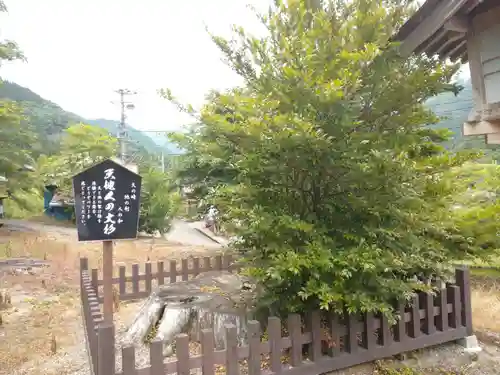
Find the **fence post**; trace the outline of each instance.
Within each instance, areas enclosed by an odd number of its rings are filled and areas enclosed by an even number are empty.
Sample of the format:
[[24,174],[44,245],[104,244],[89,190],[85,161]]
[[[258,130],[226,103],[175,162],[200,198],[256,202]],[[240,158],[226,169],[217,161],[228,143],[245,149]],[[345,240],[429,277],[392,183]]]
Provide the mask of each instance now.
[[119,269],[119,293],[120,299],[123,298],[123,297],[126,293],[127,288],[126,287],[126,267],[124,266],[120,266]]
[[462,305],[461,309],[462,315],[461,322],[462,320],[462,325],[466,327],[466,332],[469,337],[473,334],[472,317],[471,296],[470,275],[470,271],[468,267],[464,266],[456,269],[455,273],[456,283],[460,289],[460,300]]
[[132,264],[132,291],[136,296],[137,299],[137,294],[138,294],[140,290],[139,286],[139,264]]
[[202,355],[202,375],[215,375],[214,362],[214,351],[215,347],[214,340],[214,334],[213,330],[209,329],[205,329],[201,331]]
[[[177,368],[177,375],[190,375],[190,363],[189,358],[190,360],[189,343],[189,336],[186,334],[180,334],[176,336],[176,346]],[[161,373],[157,375],[162,375]]]
[[287,325],[289,336],[291,340],[290,357],[290,365],[294,367],[299,367],[302,363],[302,348],[303,346],[301,341],[302,337],[301,319],[300,315],[296,314],[290,314],[288,317]]
[[[269,317],[267,330],[268,336],[268,340],[270,344],[270,368],[272,372],[276,373],[280,373],[282,368],[281,360],[282,352],[282,348],[281,350],[282,343],[281,322],[279,318],[275,317]],[[228,355],[233,354],[228,352],[227,351]],[[228,375],[233,375],[228,372]]]
[[319,310],[314,310],[316,311],[309,312],[306,319],[307,330],[311,333],[312,337],[312,342],[308,345],[309,359],[312,361],[318,361],[322,355],[321,351],[322,347],[321,315]]
[[[122,367],[123,375],[137,375],[136,367],[135,352],[135,348],[132,346],[128,347],[123,347],[122,350]],[[152,364],[154,362],[151,362],[151,366]]]
[[80,258],[80,274],[83,271],[88,271],[88,258],[84,257],[82,258]]
[[177,263],[175,260],[171,260],[169,264],[170,282],[170,283],[174,283],[177,282]]
[[115,351],[114,324],[105,322],[100,324],[97,330],[98,332],[97,339],[98,337],[98,375],[115,375]]
[[98,277],[99,277],[98,273],[98,269],[92,269],[91,272],[91,283],[94,290],[98,293]]
[[[156,339],[151,342],[150,347],[150,375],[160,375],[164,373],[163,356],[163,343],[160,339]],[[135,363],[134,366],[135,368]]]
[[83,299],[84,297],[83,295],[84,291],[83,271],[88,271],[88,258],[80,258],[80,268],[79,272],[80,282],[80,293],[81,301],[83,304]]
[[241,372],[239,371],[238,356],[238,352],[237,331],[236,326],[232,324],[225,325],[226,333],[226,364],[225,362],[226,368],[226,375],[237,375]]
[[189,270],[188,259],[182,259],[181,262],[181,271],[182,281],[187,281],[189,278]]
[[[249,348],[248,367],[248,375],[261,375],[261,363],[260,340],[260,325],[258,321],[253,320],[248,322],[248,344]],[[300,325],[298,329],[301,329]]]

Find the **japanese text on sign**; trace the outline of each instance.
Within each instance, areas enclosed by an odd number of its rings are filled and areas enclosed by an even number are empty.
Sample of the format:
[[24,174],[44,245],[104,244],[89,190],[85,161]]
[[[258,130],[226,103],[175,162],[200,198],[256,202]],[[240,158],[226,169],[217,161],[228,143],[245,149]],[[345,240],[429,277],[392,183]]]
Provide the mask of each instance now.
[[141,187],[141,177],[132,171],[111,160],[107,160],[80,173],[73,178],[73,183],[75,195],[75,212],[77,216],[77,228],[80,241],[101,240],[108,240],[132,238],[137,237],[137,230],[139,214],[139,203]]
[[105,170],[104,183],[104,205],[105,215],[104,228],[103,230],[104,234],[109,235],[115,232],[116,228],[115,224],[116,224],[115,216],[114,212],[116,199],[114,198],[115,184],[114,168],[110,168]]

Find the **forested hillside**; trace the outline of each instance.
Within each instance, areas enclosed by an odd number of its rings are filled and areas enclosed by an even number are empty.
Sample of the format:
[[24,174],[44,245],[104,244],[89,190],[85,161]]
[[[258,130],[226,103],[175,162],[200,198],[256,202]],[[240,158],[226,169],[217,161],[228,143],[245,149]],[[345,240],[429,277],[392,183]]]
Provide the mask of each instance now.
[[[43,98],[29,89],[12,82],[5,81],[0,86],[0,99],[7,99],[22,103],[25,114],[29,118],[34,131],[38,136],[39,144],[33,146],[44,150],[44,153],[52,153],[57,151],[62,131],[72,124],[81,122],[105,129],[113,135],[117,134],[119,122],[114,120],[102,119],[85,119],[73,113],[66,111],[56,104]],[[455,149],[468,148],[486,148],[483,137],[464,137],[461,132],[461,127],[472,108],[472,92],[470,80],[465,80],[460,83],[465,87],[457,96],[451,93],[444,93],[429,100],[427,104],[437,115],[444,118],[440,123],[432,126],[438,128],[447,128],[454,132],[454,136],[447,143],[447,147]],[[162,147],[149,136],[132,127],[128,133],[131,148],[156,154],[162,152]],[[163,152],[179,152],[176,147],[170,146],[166,140],[167,146],[163,147]]]
[[464,137],[462,133],[462,125],[466,120],[473,106],[472,89],[470,79],[458,82],[463,86],[463,90],[455,96],[453,93],[443,93],[428,100],[427,105],[439,116],[443,118],[440,123],[430,126],[434,128],[447,128],[455,134],[452,137],[445,145],[450,149],[479,148],[487,150],[497,146],[487,146],[484,140],[484,136],[470,136]]
[[[44,151],[45,154],[50,154],[57,151],[60,140],[63,130],[72,124],[79,123],[84,123],[102,128],[108,131],[111,135],[117,135],[119,121],[100,119],[85,119],[73,113],[66,111],[56,104],[43,98],[29,89],[12,82],[4,81],[0,86],[0,99],[6,99],[18,102],[23,106],[25,116],[30,119],[25,121],[30,124],[37,137],[39,143],[37,147]],[[135,129],[128,132],[131,149],[137,151],[144,151],[155,154],[161,152],[161,147],[147,135]],[[162,151],[169,152],[168,148]]]

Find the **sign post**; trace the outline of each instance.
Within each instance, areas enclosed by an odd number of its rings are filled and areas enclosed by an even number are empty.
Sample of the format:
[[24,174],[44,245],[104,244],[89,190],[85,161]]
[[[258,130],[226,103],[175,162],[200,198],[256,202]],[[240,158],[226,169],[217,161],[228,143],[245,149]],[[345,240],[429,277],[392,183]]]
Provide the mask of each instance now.
[[75,202],[75,214],[79,241],[103,241],[103,260],[104,320],[109,323],[113,323],[113,240],[137,239],[139,215],[141,184],[141,177],[137,174],[123,166],[111,160],[106,160],[74,176],[73,181],[73,186]]
[[104,320],[109,323],[113,323],[113,291],[112,287],[113,269],[113,249],[114,251],[113,241],[103,241],[102,255],[103,261],[103,290],[104,294],[103,309]]

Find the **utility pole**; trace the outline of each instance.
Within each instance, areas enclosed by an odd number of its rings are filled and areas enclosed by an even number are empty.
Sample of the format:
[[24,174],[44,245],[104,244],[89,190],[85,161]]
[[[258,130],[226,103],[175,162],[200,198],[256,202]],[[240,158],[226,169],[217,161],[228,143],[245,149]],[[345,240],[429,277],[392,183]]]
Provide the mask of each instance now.
[[163,149],[161,152],[161,164],[162,172],[165,173],[165,157]]
[[120,122],[117,136],[119,144],[119,157],[123,163],[127,163],[127,143],[126,122],[126,109],[133,109],[134,107],[133,103],[125,101],[125,97],[129,95],[135,95],[136,92],[126,89],[120,89],[115,91],[120,95],[120,105],[121,111]]

